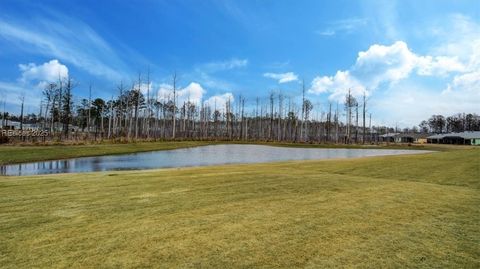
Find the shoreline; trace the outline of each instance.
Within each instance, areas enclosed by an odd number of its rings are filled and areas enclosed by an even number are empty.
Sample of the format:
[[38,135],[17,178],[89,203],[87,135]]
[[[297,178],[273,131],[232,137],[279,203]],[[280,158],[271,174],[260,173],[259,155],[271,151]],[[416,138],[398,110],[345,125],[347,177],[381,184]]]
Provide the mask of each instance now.
[[86,144],[80,145],[67,145],[63,144],[57,145],[4,145],[0,146],[0,165],[21,164],[34,162],[60,160],[65,160],[75,158],[114,155],[178,149],[209,145],[230,144],[236,144],[259,145],[283,147],[304,148],[361,149],[419,150],[442,151],[446,151],[473,148],[473,146],[453,145],[423,144],[387,144],[373,145],[351,144],[320,144],[298,143],[272,142],[236,141],[162,141],[160,142],[150,142],[120,143],[116,144],[112,143]]

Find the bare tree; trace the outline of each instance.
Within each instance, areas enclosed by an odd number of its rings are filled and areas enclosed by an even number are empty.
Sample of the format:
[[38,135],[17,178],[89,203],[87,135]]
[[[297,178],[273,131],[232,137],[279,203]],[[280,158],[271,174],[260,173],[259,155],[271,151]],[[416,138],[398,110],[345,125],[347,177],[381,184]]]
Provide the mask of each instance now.
[[304,130],[305,137],[304,141],[307,141],[309,138],[309,127],[308,125],[310,117],[310,113],[313,109],[314,107],[310,100],[306,99],[304,99],[303,108],[304,112],[304,116],[305,118],[303,119],[305,131]]
[[21,107],[20,122],[20,130],[23,130],[23,124],[24,118],[23,120],[24,114],[24,105],[25,97],[25,93],[21,93],[19,97],[21,103]]
[[350,143],[351,135],[352,108],[356,106],[357,106],[357,102],[355,98],[351,93],[351,90],[349,89],[347,94],[345,98],[345,104],[344,102],[346,113],[346,132],[345,143]]
[[91,117],[91,109],[92,99],[91,101],[92,95],[92,83],[90,83],[89,87],[89,91],[88,108],[88,113],[87,126],[88,136],[90,136]]
[[65,138],[68,139],[69,130],[69,126],[72,119],[72,111],[73,103],[72,90],[74,86],[71,77],[68,77],[67,80],[65,87],[65,92],[63,96],[63,126]]
[[55,83],[48,83],[46,87],[43,92],[43,94],[45,98],[47,103],[46,104],[45,112],[44,113],[43,128],[46,128],[47,121],[50,104],[52,104],[54,100],[56,85]]
[[326,136],[326,141],[329,142],[330,142],[331,132],[331,117],[332,105],[329,101],[329,111],[327,115],[327,119]]
[[172,77],[173,91],[173,108],[172,121],[173,119],[172,128],[172,139],[173,139],[177,138],[175,137],[176,133],[175,134],[176,126],[176,87],[178,78],[177,77],[177,72],[175,71]]
[[357,101],[355,104],[356,119],[355,117],[356,121],[355,126],[355,143],[358,143],[358,127],[359,115],[359,111],[358,113],[359,107],[358,107],[359,105]]
[[304,138],[303,137],[304,132],[304,128],[305,114],[305,88],[304,79],[302,79],[302,115],[300,131],[300,138],[303,142]]
[[135,100],[135,104],[134,106],[135,110],[135,140],[139,139],[138,138],[138,117],[140,101],[141,87],[141,73],[139,73],[138,78],[138,89],[137,87],[135,94],[134,92]]
[[363,132],[362,143],[365,144],[366,132],[366,102],[366,91],[364,91],[363,98]]

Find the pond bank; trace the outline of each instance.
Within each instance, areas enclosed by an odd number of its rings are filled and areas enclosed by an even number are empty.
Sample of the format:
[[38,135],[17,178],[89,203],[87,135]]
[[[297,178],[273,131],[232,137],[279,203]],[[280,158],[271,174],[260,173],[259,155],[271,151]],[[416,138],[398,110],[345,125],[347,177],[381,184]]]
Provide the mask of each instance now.
[[410,149],[443,151],[448,150],[463,149],[469,146],[450,146],[428,145],[400,145],[396,144],[384,145],[355,145],[331,144],[284,143],[270,142],[239,142],[217,141],[161,141],[159,142],[144,142],[119,144],[111,143],[90,144],[82,145],[72,145],[66,144],[33,146],[35,145],[4,145],[0,146],[0,165],[50,160],[54,160],[93,156],[98,156],[162,150],[166,150],[191,147],[206,145],[225,144],[229,143],[234,144],[250,144],[267,145],[287,147],[302,147],[325,148],[341,148],[394,149]]
[[382,156],[427,153],[431,151],[419,150],[412,150],[356,148],[330,148],[308,147],[281,147],[269,145],[239,144],[219,144],[185,148],[181,149],[152,151],[91,157],[76,158],[61,160],[44,161],[20,164],[0,165],[0,175],[15,176],[46,174],[92,172],[100,171],[139,170],[178,167],[206,166],[230,164],[278,162],[282,161],[305,160],[337,159]]

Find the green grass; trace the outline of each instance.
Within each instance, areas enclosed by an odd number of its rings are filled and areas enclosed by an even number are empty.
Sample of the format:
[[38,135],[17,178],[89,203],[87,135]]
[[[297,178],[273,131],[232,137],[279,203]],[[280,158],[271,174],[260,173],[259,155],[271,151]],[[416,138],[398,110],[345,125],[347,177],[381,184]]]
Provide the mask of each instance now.
[[463,145],[434,144],[416,144],[396,143],[364,144],[349,144],[319,143],[315,143],[273,142],[232,142],[238,144],[255,144],[285,147],[310,148],[336,148],[359,149],[391,149],[414,150],[420,150],[443,151],[457,150],[462,149],[475,148],[475,146]]
[[76,145],[56,145],[32,146],[4,145],[0,146],[0,165],[5,164],[51,160],[72,158],[79,157],[107,155],[131,153],[158,150],[167,150],[212,144],[214,142],[190,141],[172,141],[170,142],[147,142],[116,144],[108,143],[98,144]]
[[123,267],[146,268],[152,267],[177,268],[313,268],[340,267],[386,268],[480,268],[480,148],[426,154],[338,160],[290,162],[142,171],[93,173],[0,178],[0,268],[114,268]]

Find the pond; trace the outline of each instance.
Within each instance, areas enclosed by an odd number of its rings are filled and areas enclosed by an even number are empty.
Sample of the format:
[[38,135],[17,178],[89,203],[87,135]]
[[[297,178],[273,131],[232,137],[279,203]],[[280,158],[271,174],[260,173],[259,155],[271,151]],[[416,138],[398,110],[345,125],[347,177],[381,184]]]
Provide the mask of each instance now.
[[89,157],[18,164],[0,166],[0,175],[30,175],[103,171],[124,170],[134,170],[179,167],[201,166],[227,164],[272,162],[277,161],[326,159],[392,155],[425,153],[429,151],[417,150],[364,149],[316,148],[296,148],[255,145],[214,145],[172,150],[154,151],[129,154]]

